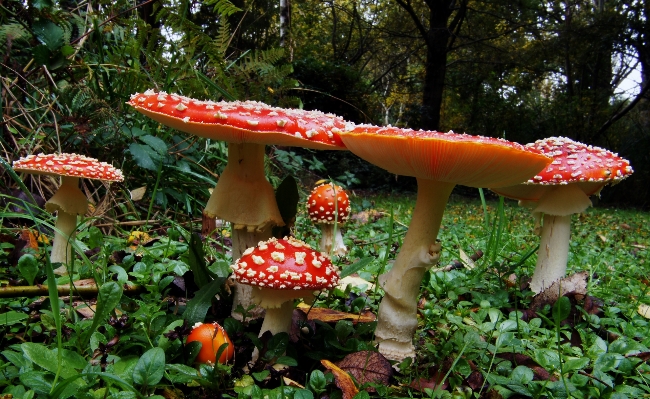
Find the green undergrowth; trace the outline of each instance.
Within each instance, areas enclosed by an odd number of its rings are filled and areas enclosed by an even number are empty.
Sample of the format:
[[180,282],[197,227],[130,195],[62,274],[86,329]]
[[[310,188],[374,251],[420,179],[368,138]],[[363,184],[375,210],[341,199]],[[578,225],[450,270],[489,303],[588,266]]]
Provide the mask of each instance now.
[[[260,321],[240,320],[230,318],[231,299],[225,284],[230,262],[228,226],[223,226],[215,237],[203,241],[195,231],[199,226],[162,219],[150,225],[113,229],[109,233],[84,220],[73,246],[77,254],[71,277],[55,277],[46,256],[48,244],[36,238],[31,245],[23,240],[28,227],[43,229],[47,237],[54,225],[48,216],[10,212],[4,208],[0,260],[0,398],[141,398],[345,398],[349,397],[560,398],[637,398],[650,396],[650,313],[641,312],[650,302],[650,287],[648,279],[649,213],[597,207],[573,217],[568,274],[586,271],[586,292],[570,293],[558,299],[536,302],[526,284],[534,269],[538,242],[531,213],[510,201],[489,197],[485,201],[453,195],[446,209],[439,236],[443,249],[438,267],[427,272],[421,286],[418,327],[414,341],[418,358],[395,365],[398,369],[385,384],[356,380],[361,390],[353,396],[322,366],[321,359],[335,362],[360,351],[373,351],[373,322],[310,320],[302,311],[295,311],[292,333],[257,337]],[[349,255],[334,259],[345,274],[366,280],[361,286],[336,289],[316,301],[315,307],[361,315],[376,312],[382,293],[376,277],[390,268],[407,230],[415,197],[408,194],[378,194],[355,192],[351,197],[353,219],[342,227]],[[234,361],[226,365],[193,365],[198,346],[183,344],[191,326],[198,321],[217,321],[224,326],[236,347]],[[320,234],[300,207],[291,233],[317,247]],[[38,287],[40,283],[47,291],[31,295],[10,294],[9,287]],[[80,294],[83,279],[94,279],[98,289],[71,297],[60,286]],[[245,367],[255,346],[261,352],[258,362]],[[278,362],[288,366],[284,371],[271,367]]]

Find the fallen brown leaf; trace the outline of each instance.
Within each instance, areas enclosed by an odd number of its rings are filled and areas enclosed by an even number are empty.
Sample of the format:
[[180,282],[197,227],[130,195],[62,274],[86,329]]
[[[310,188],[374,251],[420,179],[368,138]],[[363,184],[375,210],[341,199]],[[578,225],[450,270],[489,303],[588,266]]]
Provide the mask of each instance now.
[[320,363],[329,370],[331,371],[334,376],[336,386],[342,391],[342,395],[343,399],[352,399],[359,391],[354,382],[351,376],[330,361],[323,359]]
[[417,390],[421,392],[428,388],[434,390],[438,389],[440,390],[444,390],[448,387],[448,383],[446,380],[443,384],[442,382],[446,373],[442,372],[436,371],[431,377],[427,378],[422,377],[414,380],[409,384],[410,387]]
[[586,295],[587,291],[587,286],[588,272],[580,272],[559,280],[555,282],[543,291],[536,295],[531,303],[530,308],[532,310],[537,310],[548,304],[554,304],[561,296],[574,295]]
[[[377,352],[371,351],[362,351],[348,354],[342,360],[337,363],[338,367],[347,372],[355,378],[359,385],[363,385],[367,383],[375,383],[387,385],[393,373],[390,363],[384,356]],[[366,390],[370,392],[375,392],[375,388],[367,387]]]
[[364,323],[376,321],[376,317],[372,312],[366,311],[359,314],[355,314],[337,311],[331,309],[311,307],[311,306],[304,303],[300,303],[297,308],[308,315],[308,320],[319,320],[326,323],[335,322],[342,320],[350,320],[354,323],[360,322]]

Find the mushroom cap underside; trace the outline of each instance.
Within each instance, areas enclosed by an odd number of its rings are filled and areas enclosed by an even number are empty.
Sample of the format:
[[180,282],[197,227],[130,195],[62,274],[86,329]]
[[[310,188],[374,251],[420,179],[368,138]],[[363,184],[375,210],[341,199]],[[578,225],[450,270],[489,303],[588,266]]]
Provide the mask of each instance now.
[[339,136],[340,131],[351,129],[352,124],[335,115],[314,111],[273,107],[260,102],[252,101],[219,102],[201,101],[182,96],[158,92],[149,91],[142,94],[135,94],[128,103],[141,113],[162,124],[184,132],[206,138],[234,143],[251,143],[269,145],[282,145],[324,150],[346,150]]
[[35,155],[29,155],[13,162],[13,167],[15,171],[33,174],[41,174],[66,176],[101,180],[106,181],[123,181],[123,176],[122,171],[105,162],[101,162],[94,158],[87,157],[82,155],[65,153],[57,154],[41,154]]
[[348,149],[365,160],[396,174],[475,187],[498,187],[518,184],[534,176],[551,162],[551,158],[534,149],[529,149],[519,144],[500,139],[448,132],[420,131],[390,127],[383,128],[359,125],[354,130],[341,133],[341,138]]

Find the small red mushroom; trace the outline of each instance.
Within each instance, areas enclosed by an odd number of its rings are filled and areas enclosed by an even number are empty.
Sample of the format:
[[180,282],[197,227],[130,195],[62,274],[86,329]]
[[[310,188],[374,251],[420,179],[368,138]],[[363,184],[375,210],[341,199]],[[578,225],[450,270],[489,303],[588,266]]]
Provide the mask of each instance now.
[[233,358],[234,354],[234,345],[223,328],[217,323],[199,323],[195,324],[187,339],[186,344],[197,341],[201,342],[202,346],[195,359],[196,363],[213,364],[217,361],[216,356],[223,344],[228,345],[222,352],[218,360],[218,363],[225,364]]
[[532,291],[538,293],[565,276],[568,261],[571,215],[582,212],[592,204],[588,196],[597,194],[609,183],[615,184],[632,174],[633,170],[628,161],[609,151],[598,147],[591,146],[563,137],[551,137],[527,145],[527,147],[538,150],[553,158],[551,164],[526,182],[516,185],[490,189],[508,198],[518,199],[521,203],[533,208],[533,213],[537,218],[543,216],[540,245],[536,267],[530,285]]
[[311,193],[307,201],[307,211],[312,222],[320,227],[322,234],[320,244],[320,252],[342,256],[347,253],[347,248],[343,241],[340,226],[348,220],[351,209],[348,194],[343,188],[332,183],[318,185]]
[[[111,165],[93,158],[75,154],[41,154],[35,155],[29,155],[13,162],[14,171],[35,174],[56,175],[61,176],[61,185],[53,197],[46,202],[45,207],[48,212],[57,212],[57,220],[55,226],[55,235],[50,259],[52,263],[60,263],[67,264],[71,261],[72,252],[69,243],[73,239],[77,224],[77,215],[82,215],[86,213],[88,206],[88,200],[79,187],[79,178],[95,179],[110,182],[123,180],[122,172]],[[66,267],[55,269],[58,274],[66,274]]]
[[260,337],[264,332],[269,331],[273,334],[290,331],[294,299],[302,298],[308,301],[313,300],[315,291],[328,290],[336,286],[340,274],[338,268],[332,264],[327,255],[314,250],[306,243],[297,239],[291,237],[282,239],[272,238],[246,250],[241,257],[231,267],[235,278],[239,283],[253,286],[252,297],[253,302],[266,309],[266,315],[260,331]]

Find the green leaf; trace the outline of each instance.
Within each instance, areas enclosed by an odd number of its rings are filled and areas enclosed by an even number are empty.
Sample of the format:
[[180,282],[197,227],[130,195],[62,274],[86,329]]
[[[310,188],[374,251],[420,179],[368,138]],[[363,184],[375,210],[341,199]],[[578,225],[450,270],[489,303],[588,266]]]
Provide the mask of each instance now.
[[132,155],[134,160],[138,166],[149,170],[156,171],[158,170],[157,163],[161,161],[161,156],[148,145],[146,145],[135,143],[131,143],[127,151]]
[[297,183],[293,176],[289,175],[282,181],[276,190],[275,197],[282,218],[286,225],[291,224],[297,213],[297,208],[299,200],[299,195]]
[[298,362],[293,358],[288,356],[281,356],[279,357],[278,357],[276,362],[279,364],[285,365],[287,366],[294,367],[298,366]]
[[150,135],[146,135],[139,138],[148,145],[161,156],[167,155],[168,151],[168,146],[164,141],[157,137]]
[[150,349],[142,355],[137,363],[133,372],[133,379],[134,383],[140,385],[148,387],[155,385],[162,379],[165,369],[165,354],[163,349],[155,347]]
[[19,377],[20,380],[24,385],[40,394],[46,394],[50,392],[51,388],[51,383],[46,378],[46,373],[38,371],[26,371],[28,372],[21,373]]
[[31,3],[33,7],[39,10],[49,9],[50,8],[54,7],[54,4],[52,0],[33,0],[33,2]]
[[200,288],[210,283],[213,279],[205,261],[205,256],[201,239],[198,234],[194,233],[190,237],[189,242],[188,263],[194,275],[194,281]]
[[36,259],[32,254],[26,254],[21,256],[18,262],[18,269],[21,275],[30,284],[28,285],[33,285],[35,277],[38,273],[39,269],[38,263]]
[[85,334],[84,342],[87,342],[92,334],[102,322],[104,322],[119,303],[123,292],[122,287],[115,282],[111,281],[103,284],[99,289],[97,301],[96,310],[91,328]]
[[571,308],[571,304],[568,297],[563,296],[559,298],[553,306],[552,311],[553,318],[556,324],[558,324],[569,316]]
[[49,50],[53,52],[59,49],[64,43],[64,33],[63,29],[51,21],[49,20],[41,20],[34,22],[32,29],[38,40],[46,46]]
[[[29,342],[25,342],[20,345],[21,349],[26,357],[27,358],[40,367],[50,372],[55,373],[57,372],[58,364],[57,353],[54,351],[41,344]],[[71,365],[67,363],[65,359],[63,359],[63,366],[61,370],[61,376],[67,378],[76,374],[77,372]]]
[[200,379],[196,369],[192,367],[187,366],[183,364],[167,364],[166,368],[168,375],[168,379],[173,383],[179,383],[183,384],[191,382],[195,380]]
[[202,322],[204,320],[208,310],[212,305],[212,301],[216,294],[220,291],[225,279],[226,278],[217,278],[197,291],[192,299],[187,303],[185,313],[184,311],[183,316],[187,321],[189,325],[193,325],[198,322]]
[[341,272],[340,278],[343,278],[351,275],[357,272],[365,267],[371,263],[374,259],[373,257],[366,257],[361,259],[353,264],[344,268]]
[[0,314],[0,326],[3,325],[10,325],[18,323],[21,323],[23,319],[24,320],[28,318],[28,315],[24,313],[15,311],[11,311],[4,313]]

